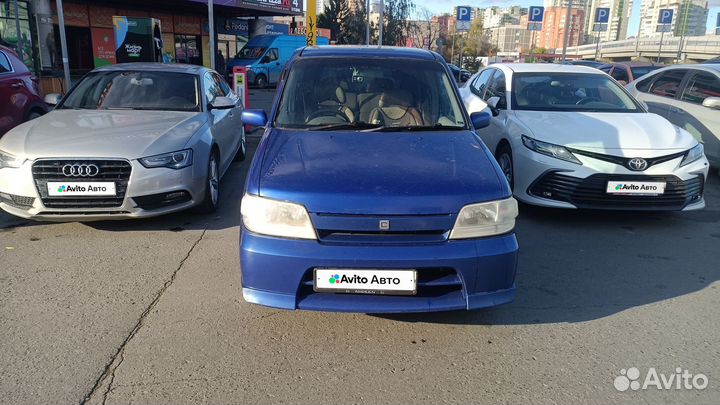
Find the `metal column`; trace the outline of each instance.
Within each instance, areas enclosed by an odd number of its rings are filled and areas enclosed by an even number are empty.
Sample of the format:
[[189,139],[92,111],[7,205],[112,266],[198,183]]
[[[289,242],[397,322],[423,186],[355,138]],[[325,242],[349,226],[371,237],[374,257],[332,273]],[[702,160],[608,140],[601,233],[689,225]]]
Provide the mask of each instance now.
[[216,68],[215,64],[216,60],[215,34],[214,21],[214,13],[213,0],[208,0],[208,25],[209,37],[210,59],[210,65],[211,69],[215,70]]
[[572,0],[568,0],[568,4],[566,16],[565,27],[564,37],[563,42],[562,61],[564,62],[566,59],[566,54],[568,45],[570,28],[571,28],[571,16]]
[[66,92],[71,86],[69,62],[67,48],[67,43],[66,36],[64,19],[63,4],[62,0],[56,0],[56,4],[58,17],[58,22],[60,37],[61,47],[61,51],[63,66],[66,89],[65,87]]

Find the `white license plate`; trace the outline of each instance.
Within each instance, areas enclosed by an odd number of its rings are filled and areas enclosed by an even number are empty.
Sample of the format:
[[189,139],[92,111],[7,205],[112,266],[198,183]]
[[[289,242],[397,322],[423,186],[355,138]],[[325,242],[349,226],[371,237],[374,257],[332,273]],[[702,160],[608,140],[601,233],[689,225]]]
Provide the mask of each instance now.
[[416,295],[416,270],[365,270],[343,269],[314,269],[314,290],[318,291],[361,294]]
[[48,182],[47,185],[48,191],[48,195],[53,197],[78,196],[116,196],[116,187],[114,182]]
[[642,182],[632,181],[628,182],[618,181],[609,181],[607,185],[607,194],[630,195],[663,195],[666,187],[666,182]]

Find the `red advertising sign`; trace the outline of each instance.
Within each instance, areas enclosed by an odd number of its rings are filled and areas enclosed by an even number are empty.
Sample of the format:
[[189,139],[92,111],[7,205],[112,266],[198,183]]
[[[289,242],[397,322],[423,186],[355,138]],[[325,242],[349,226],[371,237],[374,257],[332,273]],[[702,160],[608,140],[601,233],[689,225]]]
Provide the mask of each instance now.
[[91,28],[91,32],[93,48],[93,54],[94,64],[95,68],[116,63],[115,46],[114,32],[113,29],[101,28]]

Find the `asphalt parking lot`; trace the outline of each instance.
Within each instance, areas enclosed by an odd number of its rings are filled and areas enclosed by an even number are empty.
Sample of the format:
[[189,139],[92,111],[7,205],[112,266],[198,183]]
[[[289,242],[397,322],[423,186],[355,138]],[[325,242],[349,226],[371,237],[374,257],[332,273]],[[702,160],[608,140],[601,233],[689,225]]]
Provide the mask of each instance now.
[[[487,310],[419,315],[375,315],[277,311],[247,304],[241,298],[238,250],[241,193],[249,161],[234,164],[222,182],[221,210],[213,216],[185,213],[143,221],[56,224],[29,222],[0,213],[0,402],[7,403],[368,403],[670,403],[713,404],[720,398],[720,288],[720,179],[715,170],[706,187],[706,210],[683,213],[641,213],[562,211],[522,206],[517,231],[521,248],[517,282],[519,294],[512,304]],[[641,384],[649,367],[670,376],[676,368],[706,375],[709,383],[705,389],[646,389],[618,391],[612,382],[631,366],[641,370]],[[266,106],[273,92],[256,90],[257,107]],[[257,145],[256,139],[249,144],[251,155]]]

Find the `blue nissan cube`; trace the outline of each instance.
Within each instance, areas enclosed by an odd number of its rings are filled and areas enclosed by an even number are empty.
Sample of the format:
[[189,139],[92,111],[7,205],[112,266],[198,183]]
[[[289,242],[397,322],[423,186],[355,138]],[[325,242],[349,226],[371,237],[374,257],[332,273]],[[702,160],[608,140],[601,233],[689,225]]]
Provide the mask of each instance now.
[[386,47],[330,47],[303,48],[291,59],[282,75],[271,116],[260,110],[246,110],[242,115],[244,124],[266,127],[250,168],[241,205],[242,221],[240,248],[243,295],[246,301],[275,308],[373,313],[418,312],[477,309],[513,301],[518,247],[514,231],[518,208],[503,173],[474,129],[489,126],[490,114],[478,112],[469,117],[462,104],[447,65],[439,55],[426,50]]

